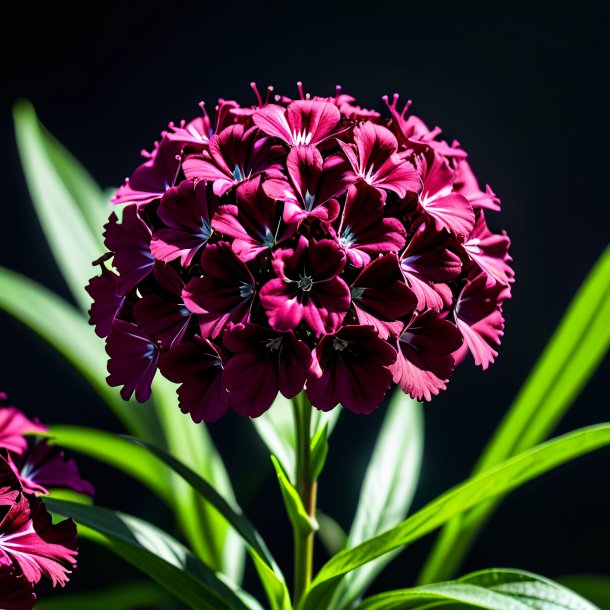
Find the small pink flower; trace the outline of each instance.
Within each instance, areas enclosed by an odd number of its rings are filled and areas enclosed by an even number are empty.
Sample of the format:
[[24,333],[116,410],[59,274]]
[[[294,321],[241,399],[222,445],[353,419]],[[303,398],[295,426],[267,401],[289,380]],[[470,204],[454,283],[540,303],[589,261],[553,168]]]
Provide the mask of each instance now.
[[385,190],[395,192],[399,197],[404,198],[408,192],[417,193],[421,188],[421,179],[417,171],[410,162],[402,159],[397,155],[398,143],[394,135],[386,128],[366,121],[354,129],[354,145],[338,141],[352,168],[352,180],[361,180],[378,189],[385,200]]

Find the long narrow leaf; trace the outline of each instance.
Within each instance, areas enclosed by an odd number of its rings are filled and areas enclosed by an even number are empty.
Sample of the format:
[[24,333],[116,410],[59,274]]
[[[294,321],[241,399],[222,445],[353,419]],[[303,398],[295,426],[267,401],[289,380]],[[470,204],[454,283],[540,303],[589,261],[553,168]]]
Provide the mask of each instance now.
[[[610,246],[598,260],[569,306],[567,311],[540,358],[487,446],[474,470],[475,474],[483,471],[505,459],[542,441],[549,435],[596,370],[610,347]],[[482,505],[450,522],[442,531],[419,577],[419,583],[425,583],[450,577],[456,570],[480,529],[498,504],[499,500]]]
[[289,596],[282,573],[273,558],[261,537],[249,521],[237,506],[233,506],[214,489],[211,485],[195,472],[161,449],[137,439],[130,439],[135,443],[147,448],[153,454],[164,462],[181,477],[215,509],[233,528],[242,538],[246,542],[248,550],[253,559],[274,610],[284,610],[289,607]]
[[[172,472],[170,479],[172,491],[176,506],[178,520],[192,547],[203,560],[225,573],[235,582],[241,582],[244,567],[245,549],[243,541],[228,525],[225,519],[220,516],[216,510],[181,477]],[[194,424],[188,415],[182,414],[177,405],[176,386],[158,375],[153,383],[153,397],[156,410],[164,431],[169,452],[183,464],[187,464],[204,479],[223,497],[230,503],[235,503],[233,490],[223,462],[204,424]]]
[[[348,538],[347,547],[353,547],[399,523],[406,517],[417,486],[423,452],[423,440],[424,436],[422,406],[397,389],[391,398],[365,477],[355,518]],[[361,567],[347,575],[342,581],[329,608],[345,608],[361,596],[378,574],[399,550],[397,550]]]
[[[90,262],[99,257],[102,252],[101,238],[95,235],[83,217],[79,204],[73,197],[74,192],[67,184],[49,156],[45,143],[45,137],[32,106],[27,102],[23,101],[16,104],[14,109],[15,131],[22,164],[32,199],[40,222],[50,247],[74,298],[84,312],[89,308],[89,299],[84,289],[91,274]],[[100,193],[97,206],[101,199]]]
[[519,487],[524,483],[578,457],[610,444],[610,423],[581,429],[554,439],[518,455],[481,474],[474,477],[448,491],[400,524],[352,549],[341,551],[324,565],[315,579],[309,592],[300,607],[309,610],[324,607],[334,592],[342,577],[353,570],[377,558],[402,546],[411,543],[441,526],[453,517],[481,503]]
[[51,437],[50,441],[66,449],[73,450],[103,462],[126,473],[146,486],[171,507],[174,505],[174,497],[168,484],[171,471],[162,461],[152,455],[145,449],[117,435],[104,431],[90,428],[62,425],[51,425],[49,429]]
[[453,607],[476,608],[491,610],[600,610],[592,604],[575,593],[547,579],[530,573],[514,570],[496,570],[483,571],[469,575],[452,582],[445,582],[417,588],[392,591],[373,596],[357,606],[356,610],[426,610],[433,607],[445,607],[449,604]]
[[606,575],[590,574],[574,574],[557,579],[560,584],[574,591],[594,603],[602,609],[610,608],[610,576]]
[[152,411],[149,407],[123,401],[115,388],[111,388],[105,383],[106,358],[102,341],[95,336],[85,319],[75,308],[41,285],[13,271],[0,267],[0,308],[27,326],[51,345],[74,366],[111,408],[114,413],[131,433],[153,440],[159,438],[159,430]]
[[[227,584],[216,576],[213,571],[200,561],[185,547],[173,538],[151,524],[132,516],[98,507],[48,499],[44,501],[51,512],[73,518],[79,524],[96,532],[92,539],[105,545],[148,575],[190,607],[195,609],[224,610],[246,610],[247,607]],[[87,529],[79,527],[79,534],[87,537]]]

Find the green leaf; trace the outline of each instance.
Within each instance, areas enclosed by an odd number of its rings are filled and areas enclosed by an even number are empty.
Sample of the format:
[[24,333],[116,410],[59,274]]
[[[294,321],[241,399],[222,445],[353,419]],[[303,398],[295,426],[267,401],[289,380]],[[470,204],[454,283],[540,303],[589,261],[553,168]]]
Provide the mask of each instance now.
[[[610,347],[610,246],[601,256],[583,283],[534,368],[487,446],[474,470],[476,474],[523,450],[528,449],[546,438],[552,431],[592,376]],[[488,520],[501,498],[473,510],[448,524],[442,532],[420,575],[419,583],[448,578],[453,574],[482,526]]]
[[[151,524],[130,515],[98,507],[48,499],[44,502],[52,513],[73,518],[79,525],[79,536],[89,537],[104,545],[141,570],[190,607],[195,609],[224,610],[243,610],[248,608],[227,584],[216,576],[213,571],[200,561],[185,547],[173,538]],[[94,535],[90,536],[89,530],[93,530]]]
[[319,537],[325,549],[330,556],[334,555],[344,548],[347,542],[347,535],[340,525],[331,517],[325,513],[318,510],[316,513],[316,518],[319,527],[318,532]]
[[499,569],[492,569],[475,573],[451,582],[446,582],[410,589],[392,591],[373,596],[357,606],[357,610],[426,610],[433,607],[469,608],[480,608],[488,610],[600,610],[575,593],[545,578],[523,571]]
[[62,594],[40,599],[36,605],[36,610],[109,610],[136,610],[144,608],[151,610],[167,610],[174,607],[172,598],[162,589],[154,583],[148,582],[139,582],[135,583],[122,584],[86,593],[74,593]]
[[271,459],[276,472],[285,507],[291,522],[295,528],[305,536],[317,529],[317,523],[310,518],[302,502],[300,495],[290,482],[287,475],[276,457],[272,455]]
[[325,422],[323,426],[317,431],[311,440],[311,476],[313,481],[317,481],[324,467],[328,453],[328,422]]
[[14,106],[15,131],[22,164],[29,190],[41,225],[53,254],[76,301],[84,312],[89,308],[90,300],[84,288],[92,274],[91,262],[99,257],[103,251],[101,236],[101,226],[94,230],[83,215],[82,206],[94,206],[97,211],[103,196],[90,179],[83,179],[77,175],[74,163],[57,161],[61,155],[61,148],[48,143],[48,138],[39,123],[32,105],[24,100]]
[[[198,493],[180,476],[172,471],[170,477],[171,488],[170,492],[174,498],[178,522],[194,550],[202,560],[226,574],[235,582],[242,582],[245,557],[245,547],[242,540],[228,525],[225,519]],[[153,397],[155,408],[164,431],[169,452],[180,462],[188,465],[194,470],[225,498],[231,503],[235,502],[233,490],[223,462],[204,424],[195,424],[188,415],[183,414],[177,406],[176,386],[158,374],[153,383]]]
[[557,579],[559,583],[579,594],[603,609],[610,608],[610,577],[606,575],[588,574],[576,574],[562,577]]
[[481,503],[519,487],[526,482],[551,470],[566,462],[610,444],[610,424],[602,424],[578,430],[557,438],[524,452],[453,488],[398,525],[353,548],[342,551],[328,561],[322,568],[315,579],[301,607],[307,610],[324,607],[336,589],[342,577],[353,570],[389,552],[411,543],[441,526],[453,517]]
[[[267,447],[270,453],[276,456],[286,472],[290,475],[290,480],[294,484],[295,462],[295,454],[296,444],[294,426],[292,401],[279,393],[271,408],[262,415],[252,420],[257,432]],[[311,428],[311,438],[315,437],[318,432],[326,425],[328,425],[327,435],[330,436],[340,414],[341,408],[337,407],[329,412],[325,412],[315,409],[312,415]]]
[[63,356],[69,361],[111,408],[117,417],[131,433],[153,440],[160,438],[160,432],[152,410],[146,405],[123,401],[116,388],[111,388],[105,383],[106,358],[103,341],[96,336],[84,317],[75,308],[41,285],[13,271],[0,267],[0,308],[27,326],[56,349]]
[[62,425],[51,425],[49,429],[51,436],[50,443],[59,445],[65,449],[73,450],[103,462],[126,473],[147,487],[172,508],[174,504],[174,498],[168,485],[170,470],[162,461],[152,455],[144,448],[134,444],[124,438],[108,432],[90,428]]
[[281,572],[261,537],[241,510],[236,504],[232,505],[215,490],[211,485],[195,472],[161,449],[134,437],[131,441],[144,447],[166,464],[181,477],[198,493],[227,521],[246,543],[248,551],[253,559],[267,593],[273,596],[269,599],[274,610],[283,610],[290,607],[289,595]]
[[[407,515],[418,483],[423,452],[424,432],[422,406],[396,388],[389,402],[384,419],[365,477],[359,496],[360,500],[347,543],[347,547],[353,547],[401,522]],[[361,596],[378,574],[395,556],[401,549],[385,555],[345,576],[334,597],[330,609],[346,607]]]

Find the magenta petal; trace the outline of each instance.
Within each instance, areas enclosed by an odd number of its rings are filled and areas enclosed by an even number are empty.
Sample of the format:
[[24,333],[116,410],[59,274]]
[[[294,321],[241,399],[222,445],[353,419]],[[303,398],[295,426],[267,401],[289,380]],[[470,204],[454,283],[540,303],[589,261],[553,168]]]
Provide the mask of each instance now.
[[32,421],[27,418],[24,413],[15,407],[9,406],[2,406],[0,409],[0,447],[4,448],[18,455],[22,455],[28,446],[27,441],[24,435],[35,433],[45,434],[49,430],[44,426]]
[[205,188],[205,182],[194,183],[189,181],[184,181],[177,187],[169,189],[162,198],[157,214],[167,227],[158,230],[153,234],[150,248],[153,256],[159,260],[166,262],[179,258],[183,266],[189,266],[198,250],[206,243],[212,234]]
[[222,381],[223,369],[221,356],[213,344],[206,340],[195,336],[195,340],[183,343],[168,352],[161,357],[159,364],[162,374],[172,382],[181,384],[177,391],[181,412],[190,414],[192,419],[196,423],[204,422],[209,423],[216,421],[227,412],[229,405],[229,395]]
[[372,324],[382,339],[386,339],[397,331],[402,329],[403,324],[399,320],[414,311],[417,304],[417,298],[411,289],[406,285],[395,254],[387,254],[381,256],[365,267],[353,283],[351,287],[351,296],[360,324]]
[[57,487],[71,489],[75,492],[93,496],[95,492],[93,485],[89,482],[81,478],[76,462],[71,459],[65,460],[63,451],[56,447],[49,445],[46,440],[42,439],[31,448],[24,457],[19,467],[20,480],[26,493],[39,493],[48,494],[48,489]]
[[106,350],[109,356],[107,381],[110,386],[122,386],[121,395],[124,400],[129,400],[134,392],[136,400],[143,403],[150,397],[152,381],[156,372],[159,355],[159,349],[151,340],[149,336],[135,325],[118,319],[113,322],[113,328],[106,341]]
[[93,277],[85,288],[93,300],[89,313],[89,323],[95,326],[95,332],[99,337],[104,338],[109,334],[112,328],[112,322],[116,317],[124,301],[124,296],[119,295],[118,288],[119,277],[102,263],[101,268],[102,272],[100,276]]
[[151,232],[140,216],[138,208],[134,205],[128,205],[123,210],[122,221],[119,225],[116,215],[112,213],[108,222],[105,226],[104,234],[106,247],[114,253],[113,264],[119,273],[117,291],[119,295],[124,296],[152,271],[154,264],[154,258],[150,251]]
[[454,314],[457,325],[464,338],[464,344],[472,354],[476,364],[486,370],[498,354],[494,347],[499,345],[504,330],[504,320],[501,307],[506,294],[506,288],[500,284],[488,285],[486,273],[481,273],[471,280],[467,282],[458,297]]
[[453,323],[441,318],[433,310],[413,318],[398,339],[398,359],[392,369],[395,383],[399,384],[402,390],[416,400],[431,400],[431,396],[446,388],[446,383],[454,370],[454,360],[452,354],[460,347],[462,340],[459,330]]
[[76,565],[77,546],[76,527],[70,519],[53,525],[50,516],[39,498],[20,494],[16,501],[12,504],[0,523],[0,564],[9,565],[11,561],[16,568],[30,583],[37,583],[43,575],[52,580],[53,585],[59,584],[63,586],[68,581],[70,572]]
[[455,190],[468,199],[473,208],[478,209],[482,208],[494,211],[500,211],[500,200],[495,194],[489,185],[486,185],[485,191],[481,190],[477,180],[468,162],[464,159],[460,159],[457,165],[457,173],[454,184]]
[[251,323],[244,325],[238,325],[226,333],[223,338],[227,348],[234,354],[225,366],[224,379],[231,396],[231,406],[241,414],[251,417],[257,417],[270,407],[279,390],[287,397],[291,398],[301,391],[311,365],[311,353],[307,345],[296,338],[292,332],[279,332]]
[[396,359],[396,352],[392,346],[378,337],[375,330],[369,326],[344,326],[335,333],[326,335],[322,338],[314,352],[321,375],[315,377],[311,376],[307,382],[307,394],[314,407],[328,411],[340,403],[346,408],[355,413],[370,413],[378,407],[391,385],[392,375],[388,367],[392,365]]
[[174,185],[180,166],[180,160],[179,155],[182,144],[166,136],[155,147],[148,160],[137,168],[131,176],[118,190],[111,200],[112,204],[134,203],[139,205],[143,205],[161,197],[169,187]]
[[506,286],[514,281],[514,272],[509,264],[512,259],[508,253],[510,241],[506,233],[494,234],[488,229],[483,212],[481,211],[470,236],[464,244],[464,248],[469,256],[488,276],[488,284],[498,282]]

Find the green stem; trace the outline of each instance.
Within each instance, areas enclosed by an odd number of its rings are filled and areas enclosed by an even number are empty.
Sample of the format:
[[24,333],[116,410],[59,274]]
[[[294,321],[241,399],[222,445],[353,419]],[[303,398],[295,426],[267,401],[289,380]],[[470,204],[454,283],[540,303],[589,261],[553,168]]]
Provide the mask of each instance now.
[[[305,394],[301,393],[293,401],[293,407],[295,426],[296,450],[296,470],[295,474],[296,488],[310,517],[315,518],[317,486],[317,482],[313,480],[311,468],[311,419],[312,407]],[[305,533],[294,527],[294,607],[296,607],[311,583],[312,575],[314,536],[314,532]]]

